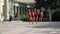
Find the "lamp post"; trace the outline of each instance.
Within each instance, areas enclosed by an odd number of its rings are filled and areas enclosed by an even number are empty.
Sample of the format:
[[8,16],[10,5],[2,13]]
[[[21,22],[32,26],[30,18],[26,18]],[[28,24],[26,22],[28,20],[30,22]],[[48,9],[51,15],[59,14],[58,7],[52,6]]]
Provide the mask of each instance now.
[[28,4],[27,6],[28,10],[30,10],[30,6]]
[[28,4],[27,6],[28,10],[30,7]]

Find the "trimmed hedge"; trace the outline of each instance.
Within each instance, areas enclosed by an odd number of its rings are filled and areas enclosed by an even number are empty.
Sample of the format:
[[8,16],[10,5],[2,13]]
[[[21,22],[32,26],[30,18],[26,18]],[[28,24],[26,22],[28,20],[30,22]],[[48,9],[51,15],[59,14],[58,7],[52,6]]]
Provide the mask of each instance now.
[[29,21],[29,17],[27,15],[25,16],[21,16],[21,20],[24,21]]

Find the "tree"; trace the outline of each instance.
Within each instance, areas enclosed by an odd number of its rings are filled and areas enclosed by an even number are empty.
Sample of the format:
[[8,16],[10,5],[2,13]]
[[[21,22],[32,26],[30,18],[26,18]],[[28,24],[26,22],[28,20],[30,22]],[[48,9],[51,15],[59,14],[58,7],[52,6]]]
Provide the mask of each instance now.
[[[46,12],[48,8],[49,12],[49,18],[51,22],[51,9],[56,9],[57,4],[56,6],[57,2],[60,2],[60,0],[35,0],[36,2],[36,8],[38,8],[44,7]],[[37,6],[38,6],[39,7],[37,7]]]

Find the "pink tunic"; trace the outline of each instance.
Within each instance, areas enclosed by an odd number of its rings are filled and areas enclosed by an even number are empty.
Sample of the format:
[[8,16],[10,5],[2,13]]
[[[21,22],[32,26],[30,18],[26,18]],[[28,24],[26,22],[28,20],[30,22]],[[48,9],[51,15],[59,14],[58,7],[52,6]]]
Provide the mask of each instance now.
[[38,13],[35,13],[35,18],[38,18]]
[[44,17],[43,16],[43,13],[41,11],[38,16],[40,18]]
[[36,17],[35,16],[35,13],[33,11],[32,13],[32,18]]
[[30,20],[32,20],[32,16],[30,12],[28,15]]

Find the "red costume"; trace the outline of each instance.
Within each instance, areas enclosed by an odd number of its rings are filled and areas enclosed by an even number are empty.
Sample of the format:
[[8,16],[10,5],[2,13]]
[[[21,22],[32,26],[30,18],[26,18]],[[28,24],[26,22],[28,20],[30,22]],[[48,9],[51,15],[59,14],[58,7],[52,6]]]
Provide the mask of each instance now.
[[30,20],[32,20],[32,14],[30,12],[28,15]]
[[38,18],[38,13],[35,13],[35,18]]
[[41,11],[38,15],[39,18],[42,18],[43,16],[42,12]]
[[36,17],[35,16],[35,13],[33,11],[32,13],[32,18]]

